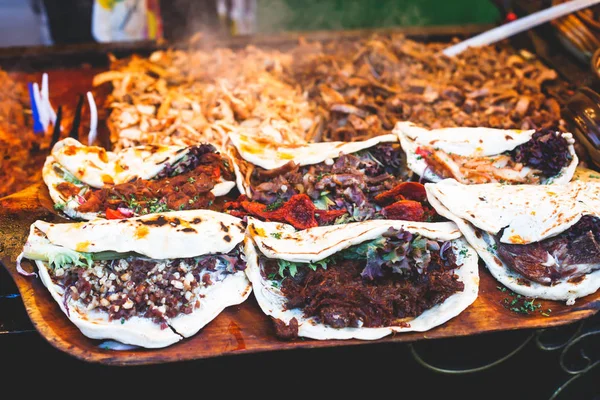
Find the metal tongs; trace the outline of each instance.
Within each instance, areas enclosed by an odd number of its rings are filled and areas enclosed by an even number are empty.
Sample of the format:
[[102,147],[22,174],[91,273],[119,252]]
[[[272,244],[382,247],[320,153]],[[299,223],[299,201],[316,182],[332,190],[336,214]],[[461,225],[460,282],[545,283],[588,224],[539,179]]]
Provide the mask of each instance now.
[[600,0],[573,0],[568,2],[562,3],[531,14],[527,16],[513,21],[492,29],[442,50],[443,54],[450,57],[455,56],[470,47],[478,47],[492,44],[526,30],[552,20],[577,11],[600,3]]
[[582,87],[573,95],[567,103],[563,111],[564,117],[568,124],[571,131],[578,140],[586,149],[593,163],[600,168],[600,94],[589,87]]

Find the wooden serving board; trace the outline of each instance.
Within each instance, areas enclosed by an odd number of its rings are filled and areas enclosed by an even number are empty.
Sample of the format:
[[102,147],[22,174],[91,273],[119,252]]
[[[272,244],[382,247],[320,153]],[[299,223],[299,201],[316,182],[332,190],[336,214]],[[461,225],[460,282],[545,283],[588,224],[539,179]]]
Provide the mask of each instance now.
[[[108,350],[100,347],[103,341],[90,339],[84,336],[64,314],[37,276],[27,277],[17,273],[15,262],[24,245],[31,223],[38,219],[59,222],[63,219],[55,213],[45,185],[41,183],[13,195],[0,199],[0,261],[11,275],[21,294],[27,312],[34,326],[51,345],[81,360],[110,365],[134,365],[163,363],[215,357],[225,355],[303,348],[344,346],[373,343],[359,340],[307,340],[281,341],[275,335],[271,320],[261,311],[252,294],[243,304],[228,308],[194,336],[162,349]],[[487,332],[550,327],[569,323],[593,316],[600,307],[600,292],[578,299],[574,306],[567,306],[563,303],[550,301],[535,301],[541,305],[540,310],[527,315],[516,313],[504,307],[505,299],[511,300],[510,291],[501,291],[499,285],[481,264],[479,298],[461,314],[443,325],[426,332],[400,333],[380,339],[375,342],[406,342],[419,340],[474,335]],[[31,271],[35,267],[25,260],[23,266]],[[546,316],[541,314],[550,309]]]

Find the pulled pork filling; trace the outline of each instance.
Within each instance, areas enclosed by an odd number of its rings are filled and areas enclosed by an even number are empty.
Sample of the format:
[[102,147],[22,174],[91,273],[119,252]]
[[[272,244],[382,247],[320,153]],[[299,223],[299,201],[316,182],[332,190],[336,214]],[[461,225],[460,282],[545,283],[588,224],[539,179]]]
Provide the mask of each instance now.
[[428,166],[435,174],[444,178],[453,178],[464,184],[498,183],[523,184],[538,184],[547,179],[560,173],[562,169],[568,165],[572,158],[568,148],[569,143],[559,132],[544,129],[534,132],[531,140],[517,147],[513,150],[496,156],[478,157],[466,157],[447,153],[441,150],[421,146],[417,150],[417,154],[425,160]]
[[507,266],[527,279],[545,285],[551,285],[566,279],[574,283],[584,275],[600,269],[600,218],[594,216],[586,215],[566,231],[554,237],[537,242],[523,245],[501,243],[498,239],[502,236],[502,232],[495,237],[495,248],[499,257]]
[[228,162],[217,151],[214,146],[207,144],[193,146],[183,158],[173,165],[168,165],[154,178],[149,180],[141,179],[100,189],[88,189],[83,195],[77,196],[82,188],[71,182],[64,182],[56,186],[58,191],[66,197],[78,196],[80,205],[76,210],[80,212],[106,212],[108,218],[122,218],[137,215],[174,210],[203,209],[209,208],[213,204],[215,197],[211,191],[222,178],[226,180],[233,180],[233,175]]
[[[277,169],[271,170],[255,167],[251,174],[250,183],[252,194],[252,201],[244,197],[225,205],[230,213],[237,216],[251,215],[268,220],[290,223],[298,229],[302,229],[332,223],[346,223],[380,218],[419,221],[432,221],[436,215],[432,208],[427,204],[425,189],[419,182],[405,182],[408,176],[404,163],[403,153],[397,145],[382,142],[372,148],[351,154],[344,154],[331,163],[325,162],[307,166],[299,166],[292,161]],[[286,204],[290,202],[303,205],[302,211]],[[295,214],[301,214],[305,217],[295,218]],[[281,206],[286,211],[276,212]]]
[[52,281],[65,290],[65,304],[69,298],[80,301],[90,310],[95,309],[109,313],[109,320],[119,320],[123,323],[134,316],[149,318],[163,329],[168,328],[168,319],[183,314],[190,314],[200,306],[203,296],[202,292],[204,288],[222,280],[228,275],[245,269],[245,263],[241,260],[240,245],[226,255],[207,255],[198,257],[181,259],[156,260],[139,257],[131,257],[115,260],[94,261],[89,267],[68,266],[49,270]]
[[[449,242],[441,243],[406,231],[390,229],[383,237],[351,247],[316,263],[297,263],[260,257],[260,263],[264,277],[271,280],[272,284],[279,287],[286,300],[286,309],[301,308],[305,317],[313,317],[319,322],[335,328],[356,327],[377,327],[407,324],[407,320],[417,317],[426,310],[444,301],[453,294],[464,290],[464,285],[452,271],[457,268],[456,257]],[[274,321],[279,337],[291,338],[289,328],[297,325],[292,322],[289,326]]]

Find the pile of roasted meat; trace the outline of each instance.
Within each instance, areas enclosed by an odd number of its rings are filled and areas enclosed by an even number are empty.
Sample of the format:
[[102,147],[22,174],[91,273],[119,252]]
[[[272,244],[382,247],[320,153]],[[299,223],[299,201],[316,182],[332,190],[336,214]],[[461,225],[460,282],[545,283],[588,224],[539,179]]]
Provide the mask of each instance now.
[[[208,142],[220,146],[232,130],[241,128],[248,134],[264,136],[277,142],[296,143],[320,141],[353,141],[389,133],[397,121],[409,120],[426,127],[477,126],[524,129],[561,126],[560,99],[545,89],[544,83],[557,79],[556,72],[502,44],[470,50],[454,58],[445,57],[439,53],[444,43],[422,43],[395,34],[374,36],[357,41],[301,42],[288,52],[250,47],[242,49],[180,50],[157,51],[146,58],[135,55],[124,59],[111,58],[111,69],[95,76],[93,82],[97,89],[112,83],[112,91],[105,105],[110,111],[107,123],[114,149],[149,143],[187,145]],[[2,177],[0,195],[12,193],[37,180],[45,154],[39,155],[39,138],[30,133],[31,118],[26,111],[28,103],[24,84],[14,83],[5,73],[0,78],[0,139],[2,143]]]
[[35,135],[32,130],[31,113],[29,109],[29,100],[25,86],[15,80],[5,71],[0,70],[0,197],[22,190],[33,183],[41,181],[41,166],[45,158],[45,154],[41,154],[39,150],[43,140],[42,135]]
[[408,120],[430,128],[453,126],[479,126],[526,129],[561,126],[559,99],[543,90],[543,83],[557,79],[557,73],[534,59],[527,59],[509,47],[500,45],[470,50],[454,58],[448,58],[439,52],[446,44],[417,42],[400,35],[378,36],[353,42],[306,43],[302,41],[291,51],[260,50],[252,47],[236,52],[229,50],[183,52],[177,51],[156,52],[147,59],[136,57],[114,61],[111,71],[96,76],[96,85],[111,81],[114,87],[110,104],[112,111],[109,122],[115,147],[125,147],[140,143],[191,144],[199,139],[214,141],[223,140],[226,133],[238,125],[257,133],[285,142],[359,140],[390,132],[397,121]]

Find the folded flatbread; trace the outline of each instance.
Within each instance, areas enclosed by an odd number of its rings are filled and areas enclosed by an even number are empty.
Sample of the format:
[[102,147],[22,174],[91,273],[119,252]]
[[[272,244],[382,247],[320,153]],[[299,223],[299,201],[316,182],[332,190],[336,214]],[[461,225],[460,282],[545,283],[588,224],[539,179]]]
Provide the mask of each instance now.
[[[381,143],[398,143],[398,138],[392,134],[378,136],[364,141],[346,142],[326,142],[299,144],[274,143],[255,136],[250,136],[239,133],[229,133],[230,141],[240,158],[255,167],[272,172],[266,176],[274,177],[278,175],[279,170],[284,171],[292,166],[307,166],[324,163],[332,165],[336,159],[345,154],[353,154],[376,146]],[[254,194],[252,189],[253,183],[246,175],[247,171],[240,170],[240,165],[236,162],[236,181],[240,193],[252,198]]]
[[433,210],[425,203],[426,197],[422,184],[408,181],[413,174],[406,168],[405,157],[396,136],[392,134],[378,136],[364,141],[315,143],[292,145],[277,144],[238,133],[231,133],[230,138],[231,145],[227,147],[235,163],[238,188],[244,197],[227,210],[238,216],[251,216],[265,220],[288,223],[299,229],[327,225],[370,220],[379,218],[417,221],[434,221]]
[[452,179],[447,179],[435,184],[429,183],[425,185],[429,201],[439,214],[455,222],[496,279],[516,293],[530,297],[564,301],[572,305],[576,299],[595,292],[600,285],[600,182],[574,181],[564,185],[507,185],[497,184],[463,185]]
[[93,339],[111,339],[125,344],[153,348],[165,347],[195,334],[228,306],[242,303],[250,294],[251,286],[244,272],[245,266],[242,243],[246,229],[240,220],[232,216],[207,210],[191,210],[146,215],[122,220],[97,220],[89,222],[58,224],[36,221],[32,225],[21,257],[35,260],[40,278],[62,310],[84,335]]
[[319,339],[377,339],[395,332],[426,331],[446,322],[465,310],[477,297],[479,281],[477,255],[462,237],[456,225],[450,222],[432,223],[375,220],[341,225],[317,227],[299,231],[286,224],[260,221],[250,217],[246,242],[247,274],[253,285],[253,291],[261,309],[273,319],[278,336],[289,339],[298,336]]
[[573,148],[574,140],[572,134],[546,130],[533,130],[499,129],[480,127],[463,127],[432,129],[426,129],[409,122],[398,122],[394,129],[406,154],[408,168],[428,181],[437,182],[446,178],[453,178],[461,183],[468,184],[493,183],[522,184],[562,184],[570,181],[578,164],[578,159]]
[[205,144],[187,147],[152,145],[134,147],[111,153],[101,147],[84,145],[72,138],[67,138],[56,143],[43,166],[43,177],[56,208],[73,218],[91,220],[99,217],[120,218],[173,210],[202,209],[209,208],[215,197],[225,195],[235,186],[233,168],[229,159],[220,153],[211,145]]

